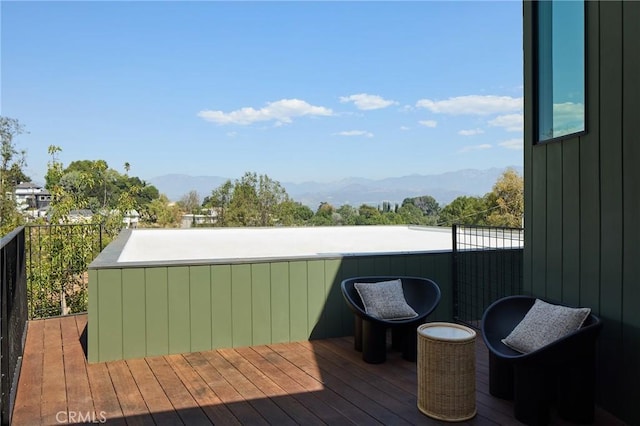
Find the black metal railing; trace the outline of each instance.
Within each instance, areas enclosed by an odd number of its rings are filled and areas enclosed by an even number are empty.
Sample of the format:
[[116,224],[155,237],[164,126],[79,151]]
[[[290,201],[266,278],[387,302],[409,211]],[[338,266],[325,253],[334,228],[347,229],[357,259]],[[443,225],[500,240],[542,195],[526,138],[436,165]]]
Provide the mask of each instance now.
[[102,224],[50,224],[48,225],[30,225],[26,227],[27,288],[28,294],[28,311],[30,319],[82,312],[87,311],[88,293],[88,266],[97,256],[108,242],[109,237]]
[[524,230],[520,228],[508,228],[468,225],[454,225],[452,229],[453,241],[453,289],[454,317],[456,321],[478,328],[484,311],[494,301],[505,296],[522,293],[523,285],[523,264]]
[[0,419],[1,425],[8,425],[11,417],[23,353],[26,332],[27,314],[26,272],[25,263],[25,227],[19,227],[0,240],[0,285],[1,289],[0,316],[0,372],[1,378]]

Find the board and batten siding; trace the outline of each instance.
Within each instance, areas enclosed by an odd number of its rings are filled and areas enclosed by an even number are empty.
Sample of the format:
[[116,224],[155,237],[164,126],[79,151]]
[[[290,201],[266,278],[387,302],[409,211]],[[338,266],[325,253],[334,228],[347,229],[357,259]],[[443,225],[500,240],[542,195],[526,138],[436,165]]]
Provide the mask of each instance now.
[[605,2],[586,2],[586,134],[559,142],[534,145],[534,113],[533,8],[531,2],[524,2],[524,54],[525,132],[524,143],[525,181],[525,221],[526,235],[524,273],[524,288],[527,293],[572,305],[589,307],[604,320],[604,327],[599,342],[597,397],[598,403],[630,424],[640,424],[640,410],[636,407],[640,396],[640,273],[640,24],[640,2],[609,1]]
[[95,362],[223,348],[238,347],[353,335],[353,314],[347,309],[340,290],[341,281],[349,277],[371,275],[397,275],[426,277],[434,280],[442,289],[441,304],[428,320],[452,320],[451,252],[361,256],[291,260],[273,260],[262,262],[197,265],[141,266],[129,268],[93,268],[89,270],[88,362]]

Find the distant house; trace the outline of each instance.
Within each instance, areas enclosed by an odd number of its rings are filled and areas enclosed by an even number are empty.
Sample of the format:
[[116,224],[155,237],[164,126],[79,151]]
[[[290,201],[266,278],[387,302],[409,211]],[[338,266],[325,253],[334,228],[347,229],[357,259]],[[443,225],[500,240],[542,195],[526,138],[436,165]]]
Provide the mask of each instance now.
[[[16,186],[13,195],[18,210],[24,214],[33,217],[42,217],[46,215],[47,209],[51,202],[52,198],[51,193],[41,186],[30,182],[22,182]],[[11,193],[6,193],[7,197],[11,197]]]
[[137,228],[140,218],[140,214],[137,210],[133,209],[126,212],[125,213],[123,217],[123,224],[124,222],[126,228]]

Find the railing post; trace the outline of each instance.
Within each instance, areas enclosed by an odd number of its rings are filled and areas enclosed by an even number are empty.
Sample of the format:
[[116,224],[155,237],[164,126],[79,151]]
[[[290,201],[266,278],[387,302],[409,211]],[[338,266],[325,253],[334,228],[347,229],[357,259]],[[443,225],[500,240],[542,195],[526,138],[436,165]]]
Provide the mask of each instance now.
[[459,295],[458,282],[458,270],[457,231],[457,225],[453,223],[452,228],[452,287],[453,315],[453,319],[457,321],[459,316],[459,306],[458,299]]

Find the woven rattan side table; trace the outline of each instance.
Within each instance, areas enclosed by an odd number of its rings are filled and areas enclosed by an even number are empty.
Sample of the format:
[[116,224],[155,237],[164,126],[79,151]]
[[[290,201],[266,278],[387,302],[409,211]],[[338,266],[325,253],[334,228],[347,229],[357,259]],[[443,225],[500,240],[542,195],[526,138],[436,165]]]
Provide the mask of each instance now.
[[417,371],[418,377],[418,409],[423,413],[435,419],[447,421],[465,421],[475,416],[476,412],[475,342],[476,332],[468,327],[451,323],[435,322],[421,325],[417,329],[418,337]]

